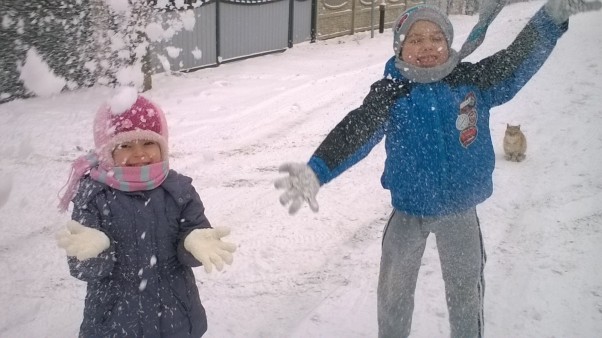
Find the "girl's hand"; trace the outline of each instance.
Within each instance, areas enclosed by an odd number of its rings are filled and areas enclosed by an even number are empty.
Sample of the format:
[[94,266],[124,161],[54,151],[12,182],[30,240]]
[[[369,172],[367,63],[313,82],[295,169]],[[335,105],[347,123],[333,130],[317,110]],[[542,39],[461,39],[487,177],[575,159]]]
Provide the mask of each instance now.
[[228,227],[217,227],[215,228],[196,229],[189,233],[184,240],[184,248],[190,252],[196,259],[202,263],[207,273],[211,272],[214,265],[219,272],[223,269],[224,263],[230,265],[233,260],[232,254],[236,249],[236,245],[232,243],[222,241],[221,238],[229,235],[230,231]]
[[87,259],[96,257],[102,252],[110,247],[110,240],[103,232],[83,225],[75,221],[71,220],[66,224],[66,228],[59,232],[56,237],[58,246],[66,250],[67,256],[75,256],[78,260],[82,261]]

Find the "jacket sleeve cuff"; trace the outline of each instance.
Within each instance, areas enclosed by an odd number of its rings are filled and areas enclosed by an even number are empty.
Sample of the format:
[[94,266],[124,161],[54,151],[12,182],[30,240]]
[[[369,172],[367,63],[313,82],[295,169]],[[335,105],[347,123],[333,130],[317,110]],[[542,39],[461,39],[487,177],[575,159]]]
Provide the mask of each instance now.
[[329,169],[324,161],[320,158],[316,156],[312,156],[308,162],[308,166],[313,170],[319,180],[320,186],[329,182],[333,177]]
[[74,257],[68,257],[68,263],[71,275],[80,280],[87,282],[95,281],[108,276],[112,272],[114,265],[115,257],[113,245],[111,243],[111,246],[96,257],[81,261]]

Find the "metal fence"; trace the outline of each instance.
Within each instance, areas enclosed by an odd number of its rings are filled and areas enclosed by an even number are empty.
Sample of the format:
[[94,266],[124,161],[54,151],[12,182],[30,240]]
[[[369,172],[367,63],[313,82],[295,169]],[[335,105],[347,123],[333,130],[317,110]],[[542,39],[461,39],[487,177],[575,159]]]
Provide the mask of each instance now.
[[[174,71],[195,69],[260,54],[284,50],[298,43],[312,39],[312,0],[211,0],[207,1],[185,0],[183,9],[156,9],[155,14],[164,23],[182,14],[183,10],[192,11],[195,19],[192,30],[181,30],[167,40],[151,43],[151,64],[155,73],[167,70]],[[31,2],[16,0],[1,0],[0,5],[0,103],[19,97],[26,97],[30,95],[19,78],[20,70],[28,51],[35,49],[54,72],[67,80],[66,89],[97,83],[104,75],[86,66],[109,47],[100,45],[93,37],[93,30],[110,30],[113,23],[108,11],[102,8],[104,2],[99,0],[42,0]],[[102,79],[106,84],[112,80]]]
[[[220,0],[205,2],[200,7],[193,8],[196,24],[191,31],[183,30],[169,40],[154,44],[153,49],[153,61],[155,72],[160,72],[167,68],[172,71],[195,69],[255,55],[285,50],[294,44],[309,40],[311,36],[311,0],[290,0],[244,1]],[[163,21],[169,21],[170,17],[178,14],[173,12],[166,12],[161,14]],[[178,51],[177,55],[169,55],[170,48]]]

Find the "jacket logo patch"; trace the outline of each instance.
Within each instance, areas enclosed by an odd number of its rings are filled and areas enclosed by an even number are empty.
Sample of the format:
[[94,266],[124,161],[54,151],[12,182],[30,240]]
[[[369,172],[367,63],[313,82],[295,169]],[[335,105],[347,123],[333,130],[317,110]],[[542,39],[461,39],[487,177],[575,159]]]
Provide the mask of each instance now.
[[474,93],[470,91],[466,96],[460,105],[460,109],[456,121],[456,129],[460,131],[459,141],[465,149],[466,148],[475,141],[478,135],[477,120],[476,101],[476,97]]

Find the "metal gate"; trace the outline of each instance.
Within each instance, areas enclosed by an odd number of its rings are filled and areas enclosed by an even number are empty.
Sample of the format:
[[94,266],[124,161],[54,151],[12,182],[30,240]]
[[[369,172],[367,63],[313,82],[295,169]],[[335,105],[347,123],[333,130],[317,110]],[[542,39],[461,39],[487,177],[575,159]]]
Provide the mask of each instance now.
[[[195,23],[191,30],[181,29],[166,41],[153,42],[151,46],[151,62],[154,72],[189,70],[219,64],[223,62],[260,54],[284,50],[298,43],[315,38],[315,14],[311,15],[317,0],[169,0],[167,6],[175,7],[175,3],[186,3],[187,11],[156,8],[164,29],[174,31],[171,26],[180,15],[194,15]],[[34,47],[56,74],[66,79],[70,88],[93,85],[102,77],[103,83],[111,83],[113,78],[105,75],[99,67],[87,67],[88,61],[98,59],[97,52],[103,52],[105,48],[96,44],[92,33],[96,31],[108,31],[111,22],[104,0],[74,0],[31,2],[16,0],[0,0],[0,9],[3,19],[0,35],[0,41],[5,48],[0,49],[0,103],[19,97],[32,96],[19,78],[19,65],[23,63],[27,52]],[[44,18],[44,20],[32,20],[32,18]]]
[[[153,47],[153,60],[154,72],[187,70],[220,64],[224,62],[261,54],[284,50],[296,43],[311,40],[312,9],[310,0],[217,0],[205,2],[201,5],[190,10],[194,12],[195,24],[192,31],[181,30],[169,40],[155,43]],[[178,11],[169,11],[160,14],[162,22],[169,22],[175,16],[180,15]]]
[[242,4],[231,2],[219,2],[219,38],[220,62],[262,53],[286,49],[288,45],[288,37],[289,1],[280,0],[257,5],[251,4]]
[[293,10],[293,16],[292,23],[293,27],[292,32],[292,43],[294,44],[306,41],[311,40],[312,34],[312,0],[293,0],[294,5]]
[[[217,29],[216,2],[212,2],[193,9],[195,24],[191,31],[183,29],[179,31],[167,41],[154,42],[151,49],[153,67],[154,73],[159,73],[165,71],[175,71],[188,69],[192,69],[215,64],[217,59],[216,31]],[[179,11],[170,11],[159,14],[160,20],[165,25],[175,20],[183,12]]]

